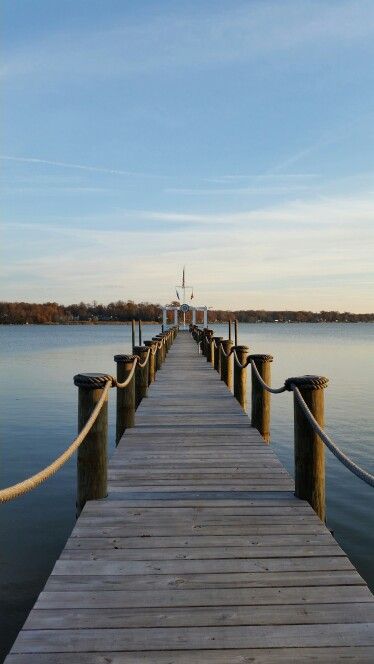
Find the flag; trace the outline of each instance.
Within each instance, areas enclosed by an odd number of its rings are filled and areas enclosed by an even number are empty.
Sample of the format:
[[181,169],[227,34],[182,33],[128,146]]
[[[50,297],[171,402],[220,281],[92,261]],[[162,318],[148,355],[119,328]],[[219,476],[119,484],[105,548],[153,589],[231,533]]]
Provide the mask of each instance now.
[[179,301],[180,301],[180,299],[178,291],[176,289],[176,294]]
[[185,266],[183,269],[182,287],[184,288],[185,286]]

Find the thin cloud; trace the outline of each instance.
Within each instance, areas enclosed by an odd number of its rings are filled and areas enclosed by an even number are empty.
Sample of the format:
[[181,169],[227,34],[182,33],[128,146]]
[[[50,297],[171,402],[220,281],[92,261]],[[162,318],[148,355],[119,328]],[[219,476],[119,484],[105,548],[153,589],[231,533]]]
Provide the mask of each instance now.
[[216,11],[204,10],[198,14],[183,9],[171,13],[163,12],[153,15],[146,21],[120,21],[105,28],[96,26],[68,34],[56,32],[43,41],[39,41],[21,49],[13,49],[3,67],[3,75],[12,78],[38,73],[45,84],[47,74],[55,79],[60,76],[115,77],[127,75],[137,75],[157,70],[209,66],[215,63],[220,64],[242,62],[277,53],[285,54],[322,42],[332,47],[342,42],[352,43],[371,37],[374,31],[374,16],[372,1],[331,3],[315,2],[301,4],[283,1],[245,3]]
[[158,178],[162,176],[139,172],[105,168],[106,167],[101,167],[56,161],[38,158],[24,157],[19,157],[4,155],[0,155],[1,160],[33,164],[41,164],[70,169],[76,169],[91,172],[95,172],[130,177],[154,177]]
[[252,187],[216,188],[170,188],[164,189],[165,193],[178,194],[192,196],[229,195],[274,195],[294,193],[296,191],[301,191],[307,189],[307,185],[274,186]]
[[205,183],[206,182],[228,184],[228,183],[248,181],[260,182],[265,181],[265,182],[274,180],[277,182],[284,180],[285,182],[294,180],[299,181],[305,179],[315,179],[321,177],[316,173],[267,173],[265,174],[229,174],[214,176],[208,178],[204,178]]
[[335,129],[324,133],[314,142],[272,167],[267,174],[271,177],[278,175],[281,170],[286,169],[313,153],[330,145],[347,139],[355,128],[363,125],[366,121],[371,119],[372,115],[368,113],[356,118],[348,123],[339,126]]

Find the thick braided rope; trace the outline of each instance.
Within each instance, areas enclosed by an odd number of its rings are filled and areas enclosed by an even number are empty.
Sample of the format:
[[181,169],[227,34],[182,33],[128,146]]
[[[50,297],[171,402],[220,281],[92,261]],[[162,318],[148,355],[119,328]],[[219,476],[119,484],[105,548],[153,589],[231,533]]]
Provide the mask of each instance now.
[[343,465],[359,478],[369,485],[374,487],[374,475],[371,474],[363,469],[355,463],[340,450],[327,434],[320,426],[314,417],[296,385],[292,385],[292,389],[297,400],[308,422],[314,431],[326,446]]
[[275,394],[283,393],[283,392],[287,391],[287,387],[285,385],[279,388],[272,388],[264,382],[260,374],[254,361],[255,360],[250,360],[250,362],[251,366],[255,373],[256,377],[263,388],[264,389],[268,392]]
[[7,488],[0,490],[0,502],[6,502],[18,497],[34,489],[56,473],[71,457],[74,453],[84,441],[86,436],[89,432],[97,419],[105,401],[109,390],[112,386],[112,380],[108,379],[101,396],[85,425],[67,449],[54,461],[48,466],[36,474],[25,480]]
[[249,356],[244,364],[243,364],[239,361],[235,348],[234,349],[234,359],[236,364],[240,369],[244,369],[245,368],[250,364],[250,361]]
[[141,368],[145,368],[147,365],[149,360],[150,354],[150,348],[148,348],[147,354],[146,358],[142,364],[138,358],[138,367]]
[[223,355],[227,358],[232,354],[235,352],[235,348],[233,346],[228,353],[226,353],[221,343],[221,351]]
[[129,374],[124,382],[120,383],[119,384],[115,378],[113,378],[113,386],[122,389],[127,387],[131,381],[134,375],[136,367],[139,362],[139,358],[137,355],[134,360],[133,365]]

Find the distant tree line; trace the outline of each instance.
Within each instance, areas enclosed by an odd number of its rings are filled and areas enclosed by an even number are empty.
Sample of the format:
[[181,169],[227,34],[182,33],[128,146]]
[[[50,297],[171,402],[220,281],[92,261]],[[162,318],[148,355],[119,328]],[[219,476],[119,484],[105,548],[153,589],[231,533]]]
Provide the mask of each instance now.
[[160,305],[148,303],[135,303],[130,300],[126,302],[122,301],[113,302],[106,305],[96,303],[98,302],[63,305],[53,302],[49,302],[41,304],[21,302],[0,302],[0,323],[24,324],[28,323],[33,324],[95,322],[123,322],[130,321],[135,318],[145,321],[160,321],[162,317]]
[[253,310],[223,311],[209,311],[209,319],[214,322],[218,322],[237,319],[240,322],[255,323],[270,322],[274,323],[301,322],[374,322],[374,313],[358,314],[348,312],[328,311],[313,312],[301,310],[299,311],[290,311],[286,310],[278,311]]
[[[63,305],[53,302],[42,303],[10,302],[0,302],[0,324],[64,324],[110,322],[127,322],[133,319],[139,319],[145,322],[161,322],[162,316],[161,305],[146,302],[136,303],[130,300],[126,301],[122,300],[104,305],[96,303],[98,302]],[[281,311],[247,310],[230,311],[224,310],[209,310],[209,321],[213,323],[237,319],[240,322],[257,323],[270,322],[274,323],[300,322],[374,322],[374,313],[356,314],[348,312],[326,311],[317,312],[305,311]],[[176,301],[169,304],[178,304]]]

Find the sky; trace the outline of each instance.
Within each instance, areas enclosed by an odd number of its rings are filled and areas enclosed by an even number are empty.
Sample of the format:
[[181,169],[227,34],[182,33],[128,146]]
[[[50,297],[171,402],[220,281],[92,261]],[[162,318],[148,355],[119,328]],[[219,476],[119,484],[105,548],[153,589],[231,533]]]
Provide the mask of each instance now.
[[194,286],[196,304],[224,308],[374,311],[374,0],[196,0],[174,1],[73,0],[2,0],[3,47],[1,72],[3,93],[1,150],[2,268],[0,299],[13,301],[104,302],[128,299],[166,303],[172,300],[184,264],[188,283]]

